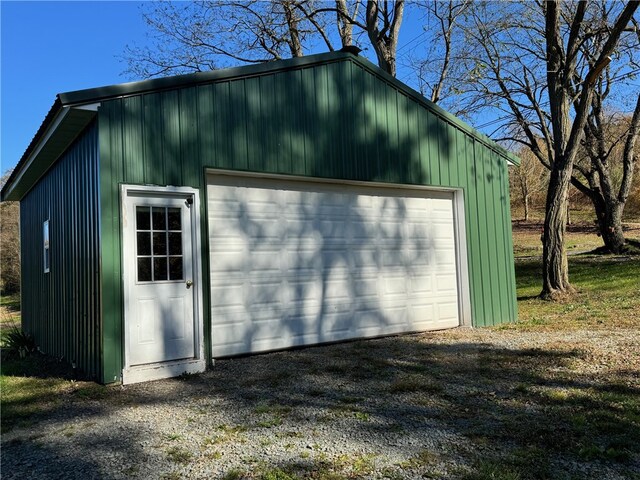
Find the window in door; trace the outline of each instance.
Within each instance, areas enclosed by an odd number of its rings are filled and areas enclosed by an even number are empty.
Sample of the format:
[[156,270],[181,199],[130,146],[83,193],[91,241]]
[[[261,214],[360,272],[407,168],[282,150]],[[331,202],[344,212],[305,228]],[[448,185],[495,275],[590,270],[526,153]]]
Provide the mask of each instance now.
[[184,279],[182,223],[182,212],[180,208],[136,206],[136,246],[137,282],[179,281]]

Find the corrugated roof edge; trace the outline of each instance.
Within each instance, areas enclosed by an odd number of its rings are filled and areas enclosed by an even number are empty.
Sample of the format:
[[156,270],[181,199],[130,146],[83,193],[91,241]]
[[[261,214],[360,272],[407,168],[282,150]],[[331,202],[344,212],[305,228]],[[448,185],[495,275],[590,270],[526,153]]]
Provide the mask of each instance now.
[[367,59],[350,55],[354,59],[363,66],[367,68],[371,73],[383,78],[397,88],[428,108],[446,121],[452,124],[476,138],[488,147],[493,150],[508,161],[519,166],[521,162],[519,157],[498,144],[493,140],[470,125],[429,100],[417,91],[413,89],[377,66],[368,61]]
[[167,77],[127,83],[63,93],[58,96],[64,105],[91,103],[110,98],[138,94],[196,84],[201,84],[258,75],[308,66],[334,62],[347,59],[357,62],[371,73],[384,79],[449,122],[478,139],[514,164],[520,164],[519,158],[479,131],[427,99],[418,92],[395,78],[363,57],[344,52],[330,52],[253,65],[236,67],[226,69]]
[[21,158],[14,168],[11,174],[0,192],[0,200],[4,201],[9,186],[11,185],[32,152],[36,147],[39,141],[45,134],[50,124],[61,109],[62,105],[58,95],[56,99],[46,115],[44,119]]
[[57,95],[56,100],[4,186],[0,195],[4,199],[7,188],[12,182],[46,131],[58,112],[64,107],[94,103],[112,98],[134,95],[148,92],[185,87],[191,85],[217,82],[235,78],[255,76],[314,65],[331,63],[347,59],[357,63],[371,73],[383,79],[448,122],[474,137],[513,164],[520,165],[519,158],[468,124],[427,99],[418,92],[395,78],[364,58],[345,52],[330,52],[319,54],[253,65],[236,67],[226,69],[145,80],[61,93]]

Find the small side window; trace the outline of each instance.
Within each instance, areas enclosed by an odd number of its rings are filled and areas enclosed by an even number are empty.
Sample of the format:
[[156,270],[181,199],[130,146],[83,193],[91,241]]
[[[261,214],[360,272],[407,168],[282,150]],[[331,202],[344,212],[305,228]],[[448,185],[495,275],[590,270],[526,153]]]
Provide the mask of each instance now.
[[44,273],[48,273],[50,270],[50,245],[49,224],[49,220],[45,220],[43,224],[43,247]]

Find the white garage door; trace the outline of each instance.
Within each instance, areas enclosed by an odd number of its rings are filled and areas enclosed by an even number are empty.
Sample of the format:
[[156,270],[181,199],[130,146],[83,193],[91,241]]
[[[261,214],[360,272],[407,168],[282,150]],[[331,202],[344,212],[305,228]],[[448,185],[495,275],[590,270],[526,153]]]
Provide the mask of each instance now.
[[397,333],[454,327],[459,325],[456,255],[452,193],[419,190],[379,188],[211,175],[208,181],[208,207],[213,357],[284,348],[291,346]]

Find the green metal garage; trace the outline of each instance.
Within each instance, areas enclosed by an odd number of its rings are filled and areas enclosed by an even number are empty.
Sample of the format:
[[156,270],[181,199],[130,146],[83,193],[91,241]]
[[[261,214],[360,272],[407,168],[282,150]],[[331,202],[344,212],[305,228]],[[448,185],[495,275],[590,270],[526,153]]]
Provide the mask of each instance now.
[[343,51],[263,64],[110,86],[60,94],[1,193],[3,200],[21,201],[22,328],[33,335],[42,351],[69,360],[90,377],[105,383],[132,383],[204,370],[215,358],[366,337],[467,326],[482,326],[514,321],[517,317],[508,187],[508,163],[519,163],[516,157],[364,59]]

